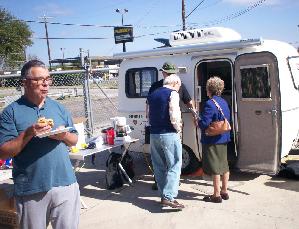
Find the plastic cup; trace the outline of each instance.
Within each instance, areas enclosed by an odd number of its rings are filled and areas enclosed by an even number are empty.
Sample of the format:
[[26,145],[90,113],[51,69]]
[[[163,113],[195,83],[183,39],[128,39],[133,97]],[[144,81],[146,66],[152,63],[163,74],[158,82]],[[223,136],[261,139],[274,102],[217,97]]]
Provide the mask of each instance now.
[[114,129],[111,129],[107,130],[107,141],[108,145],[114,145]]

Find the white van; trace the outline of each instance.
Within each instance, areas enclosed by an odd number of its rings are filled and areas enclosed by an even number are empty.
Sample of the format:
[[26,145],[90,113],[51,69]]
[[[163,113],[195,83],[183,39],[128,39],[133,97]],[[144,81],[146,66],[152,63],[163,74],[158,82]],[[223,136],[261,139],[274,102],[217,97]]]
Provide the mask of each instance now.
[[[228,101],[231,108],[232,125],[231,142],[228,146],[228,156],[230,165],[240,170],[269,174],[277,174],[282,158],[288,154],[294,142],[298,140],[299,123],[298,119],[299,115],[299,59],[297,51],[293,46],[280,41],[257,39],[242,39],[238,33],[228,28],[215,27],[196,30],[184,31],[172,33],[170,37],[170,43],[172,47],[167,47],[150,50],[115,54],[115,58],[123,58],[119,71],[119,113],[127,118],[129,125],[134,127],[133,136],[141,139],[140,143],[135,150],[140,150],[148,151],[148,138],[145,134],[145,126],[147,122],[145,115],[146,98],[150,87],[153,82],[162,79],[162,75],[159,70],[165,61],[175,64],[178,68],[180,78],[185,85],[194,101],[198,113],[207,98],[205,84],[208,78],[215,75],[219,76],[225,81],[225,89],[222,96]],[[200,130],[194,127],[192,116],[186,109],[181,109],[184,123],[183,136],[183,163],[182,174],[194,172],[200,165],[202,149],[200,141],[201,135]]]

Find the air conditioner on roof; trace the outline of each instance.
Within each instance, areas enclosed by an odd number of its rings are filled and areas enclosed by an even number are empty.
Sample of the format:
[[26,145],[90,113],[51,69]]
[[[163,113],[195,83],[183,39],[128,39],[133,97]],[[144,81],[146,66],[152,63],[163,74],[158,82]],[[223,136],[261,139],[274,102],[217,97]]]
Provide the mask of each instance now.
[[197,44],[204,43],[221,42],[228,41],[239,40],[241,39],[241,35],[237,32],[229,28],[219,27],[210,27],[212,28],[192,29],[194,30],[180,31],[171,33],[170,38],[170,45],[173,46],[177,46],[189,44]]

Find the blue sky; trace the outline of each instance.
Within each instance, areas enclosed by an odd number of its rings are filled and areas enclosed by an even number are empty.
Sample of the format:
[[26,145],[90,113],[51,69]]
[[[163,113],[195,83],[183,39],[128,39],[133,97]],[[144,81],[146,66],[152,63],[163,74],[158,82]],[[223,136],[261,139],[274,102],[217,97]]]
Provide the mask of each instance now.
[[[161,45],[153,38],[169,38],[169,33],[182,28],[181,9],[181,0],[149,0],[145,1],[137,0],[87,0],[83,1],[69,0],[0,0],[0,6],[7,10],[18,19],[27,20],[41,21],[40,17],[44,15],[51,17],[50,22],[98,25],[93,27],[84,27],[77,25],[69,26],[48,24],[49,37],[79,38],[88,37],[100,37],[106,39],[98,40],[50,40],[51,58],[62,58],[62,47],[65,57],[75,57],[79,55],[79,48],[90,49],[90,56],[110,56],[114,53],[122,52],[122,44],[114,44],[113,27],[104,28],[100,26],[121,26],[121,13],[114,12],[116,8],[129,10],[123,15],[125,24],[132,24],[134,28],[134,36],[142,36],[135,39],[133,43],[126,43],[127,51],[134,51],[154,48]],[[197,6],[196,10],[187,17],[186,22],[187,27],[198,28],[214,26],[228,27],[234,29],[240,33],[244,39],[249,38],[260,38],[281,40],[293,44],[295,48],[299,46],[299,0],[294,0],[185,0],[186,16]],[[45,37],[44,25],[39,23],[28,23],[33,33],[33,45],[26,50],[27,54],[34,55],[47,63],[48,58],[46,40],[36,39]]]

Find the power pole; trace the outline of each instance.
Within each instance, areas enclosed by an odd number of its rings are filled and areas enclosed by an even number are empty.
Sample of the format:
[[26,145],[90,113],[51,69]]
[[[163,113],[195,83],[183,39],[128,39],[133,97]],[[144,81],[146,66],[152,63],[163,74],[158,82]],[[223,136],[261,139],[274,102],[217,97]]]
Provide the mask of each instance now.
[[64,62],[64,54],[65,48],[60,48],[60,49],[62,52],[62,68],[63,70]]
[[182,28],[184,32],[186,30],[185,21],[186,17],[185,19],[185,4],[184,0],[182,0]]
[[48,56],[50,71],[51,69],[51,58],[50,49],[48,36],[47,23],[47,19],[53,18],[51,17],[47,17],[44,15],[44,16],[39,18],[43,19],[45,28],[46,36],[47,46],[48,52]]

